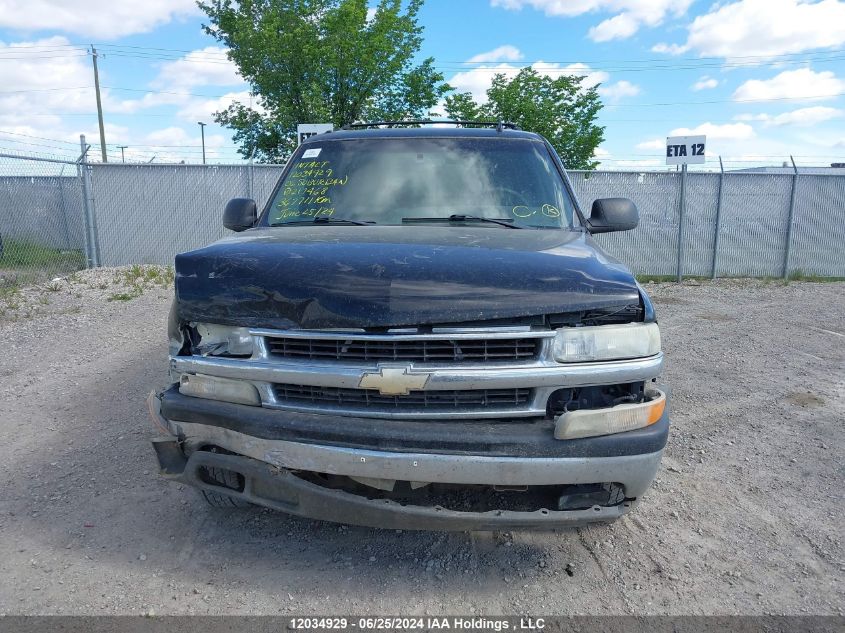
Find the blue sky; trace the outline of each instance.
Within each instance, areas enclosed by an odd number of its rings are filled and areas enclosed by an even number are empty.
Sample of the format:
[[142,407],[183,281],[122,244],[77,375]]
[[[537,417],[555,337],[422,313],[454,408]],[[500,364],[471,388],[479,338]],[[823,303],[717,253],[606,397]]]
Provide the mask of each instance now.
[[[513,74],[529,63],[552,76],[564,73],[583,74],[598,84],[605,104],[600,120],[606,127],[606,140],[596,153],[604,167],[631,169],[662,167],[666,135],[703,132],[708,138],[708,168],[714,167],[720,154],[732,167],[781,163],[792,154],[800,165],[845,162],[845,2],[838,0],[732,0],[716,3],[694,0],[428,0],[420,18],[426,29],[422,55],[433,56],[451,84],[481,96],[495,72]],[[198,121],[205,121],[209,161],[230,162],[238,158],[229,132],[213,124],[212,113],[236,99],[249,103],[248,89],[227,60],[224,49],[201,31],[203,17],[192,0],[88,0],[84,11],[65,0],[0,0],[0,150],[67,156],[77,156],[79,133],[85,133],[90,144],[98,142],[91,59],[86,50],[92,42],[98,50],[105,112],[107,146],[110,160],[119,160],[123,144],[127,161],[201,161]]]

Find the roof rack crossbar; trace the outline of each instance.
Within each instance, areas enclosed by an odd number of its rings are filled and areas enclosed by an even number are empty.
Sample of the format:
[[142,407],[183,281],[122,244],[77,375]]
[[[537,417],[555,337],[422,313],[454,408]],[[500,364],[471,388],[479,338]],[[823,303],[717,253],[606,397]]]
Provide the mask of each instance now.
[[374,122],[349,124],[343,127],[342,130],[365,129],[384,127],[415,126],[426,125],[445,124],[466,127],[486,127],[495,128],[500,132],[507,128],[513,130],[521,130],[517,124],[511,122],[497,121],[478,121],[456,120],[403,120],[401,121],[378,121]]

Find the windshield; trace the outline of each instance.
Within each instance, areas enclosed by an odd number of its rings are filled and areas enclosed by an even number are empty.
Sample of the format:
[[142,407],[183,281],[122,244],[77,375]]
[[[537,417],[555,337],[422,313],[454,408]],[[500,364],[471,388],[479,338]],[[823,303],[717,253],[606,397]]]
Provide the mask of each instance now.
[[[562,179],[543,143],[529,139],[427,138],[341,140],[310,144],[292,159],[293,164],[274,197],[267,221],[272,225],[319,221],[348,221],[389,224],[450,221],[484,222],[478,218],[492,218],[524,228],[569,228],[573,226],[573,206]],[[491,228],[501,228],[501,224],[483,223]]]

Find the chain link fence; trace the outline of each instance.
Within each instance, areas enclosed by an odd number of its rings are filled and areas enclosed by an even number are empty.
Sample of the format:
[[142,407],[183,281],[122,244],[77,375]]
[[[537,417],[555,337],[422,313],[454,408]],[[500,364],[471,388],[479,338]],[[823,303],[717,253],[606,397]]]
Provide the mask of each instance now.
[[74,162],[0,155],[0,285],[7,284],[18,285],[42,280],[46,277],[63,275],[90,265],[86,258],[87,247],[86,226],[82,190],[81,165]]
[[[250,197],[265,205],[283,168],[277,165],[216,165],[90,164],[0,154],[0,284],[44,280],[87,267],[172,263],[175,254],[206,245],[223,236],[222,209],[231,197]],[[655,276],[760,277],[804,276],[845,277],[845,176],[742,173],[572,171],[571,182],[586,215],[594,199],[605,197],[627,197],[637,203],[641,224],[633,231],[595,236],[599,243],[636,273]]]

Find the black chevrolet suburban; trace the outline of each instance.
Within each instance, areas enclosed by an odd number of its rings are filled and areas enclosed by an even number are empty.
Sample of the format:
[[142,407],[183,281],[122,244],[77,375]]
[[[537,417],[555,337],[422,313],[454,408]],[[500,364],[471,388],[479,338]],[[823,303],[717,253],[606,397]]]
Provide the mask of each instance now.
[[377,527],[454,530],[544,529],[615,520],[645,494],[658,468],[669,429],[665,395],[655,383],[664,362],[653,303],[628,270],[594,243],[591,234],[635,228],[639,217],[632,202],[618,198],[595,200],[588,218],[581,211],[559,156],[544,138],[506,124],[443,124],[435,125],[369,124],[311,137],[295,151],[261,213],[253,200],[235,198],[226,205],[223,225],[235,233],[208,246],[176,256],[175,298],[169,321],[171,386],[149,396],[150,414],[158,435],[152,440],[163,476],[196,486],[211,505],[235,507],[254,503],[305,517]]

